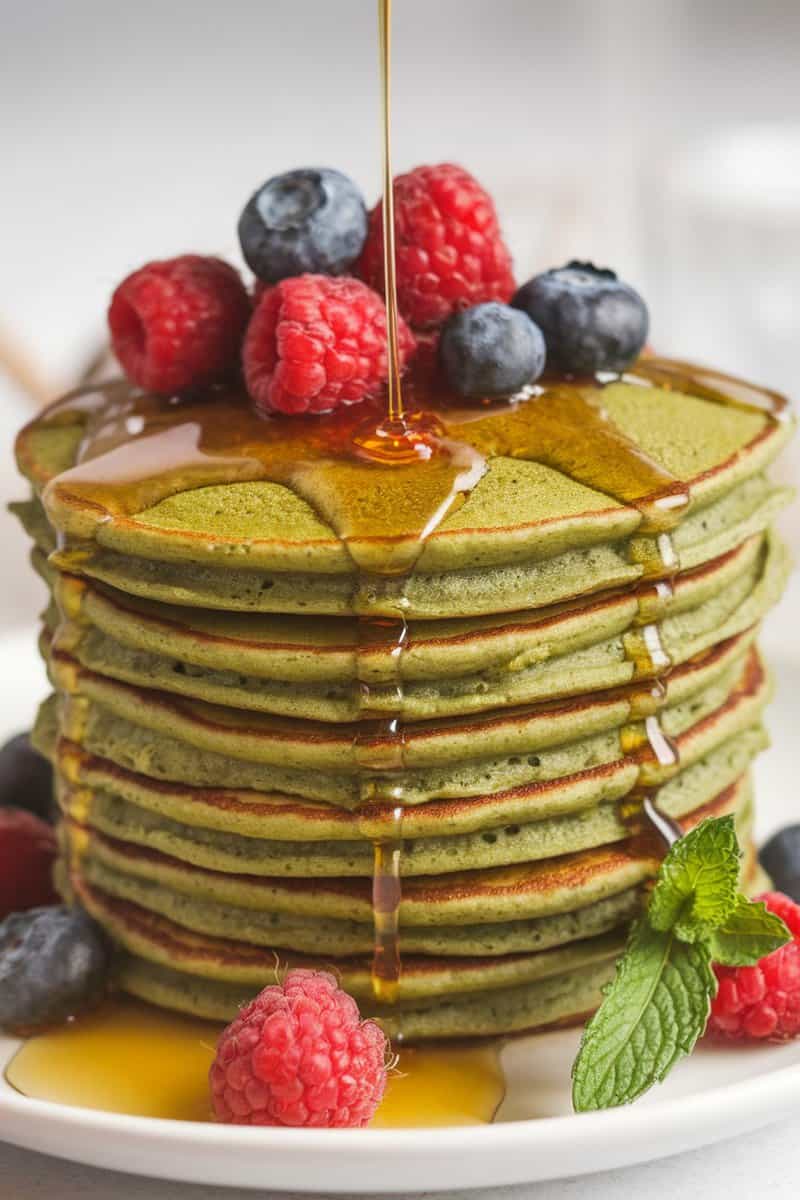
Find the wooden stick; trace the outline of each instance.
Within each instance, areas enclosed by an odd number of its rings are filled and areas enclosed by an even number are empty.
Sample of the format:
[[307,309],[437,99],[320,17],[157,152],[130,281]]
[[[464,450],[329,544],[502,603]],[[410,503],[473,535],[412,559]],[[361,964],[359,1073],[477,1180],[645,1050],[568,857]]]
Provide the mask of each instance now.
[[0,326],[0,371],[7,373],[10,378],[37,406],[41,406],[51,399],[53,389],[36,366],[2,326]]

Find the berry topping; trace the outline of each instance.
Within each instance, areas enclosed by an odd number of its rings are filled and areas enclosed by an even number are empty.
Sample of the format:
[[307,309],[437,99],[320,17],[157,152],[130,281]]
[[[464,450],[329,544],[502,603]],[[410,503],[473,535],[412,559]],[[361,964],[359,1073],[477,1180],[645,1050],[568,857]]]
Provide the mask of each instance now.
[[0,922],[0,1027],[14,1031],[29,1031],[49,1024],[63,1021],[96,1003],[105,992],[110,956],[108,947],[101,930],[82,910],[57,906],[15,913]]
[[643,300],[634,289],[619,280],[612,270],[597,268],[590,263],[572,261],[564,267],[550,270],[533,278],[521,286],[512,299],[513,306],[526,312],[541,329],[545,337],[549,365],[571,374],[593,374],[599,371],[621,372],[637,357],[646,341],[649,324],[648,312]]
[[143,388],[160,393],[177,392],[218,379],[237,364],[241,341],[252,306],[237,271],[220,259],[187,254],[175,259],[151,262],[128,276],[115,290],[107,315],[114,353],[130,379]]
[[244,258],[259,279],[269,283],[306,273],[337,275],[345,274],[361,253],[367,233],[367,215],[363,197],[353,181],[335,169],[303,168],[272,177],[256,191],[243,211],[239,221],[238,232]]
[[772,879],[776,888],[796,901],[800,902],[800,823],[782,829],[773,835],[762,849],[759,856],[761,864]]
[[209,1075],[214,1112],[219,1121],[236,1124],[335,1127],[362,1127],[368,1124],[384,1094],[388,1041],[379,1026],[371,1021],[362,1021],[355,1001],[338,987],[332,974],[307,970],[291,970],[280,985],[266,987],[222,1033]]
[[52,827],[29,812],[14,808],[1,808],[0,813],[0,919],[10,913],[57,902],[52,881],[52,869],[56,854],[56,840]]
[[27,732],[14,737],[0,748],[0,808],[10,807],[21,808],[45,820],[49,819],[53,802],[52,769],[48,761],[31,746]]
[[782,893],[767,893],[757,898],[786,923],[793,936],[792,940],[761,959],[755,966],[729,967],[715,965],[714,969],[719,982],[718,992],[713,1002],[707,1032],[718,1037],[739,1040],[787,1040],[800,1034],[800,907]]
[[[410,325],[423,329],[441,324],[452,312],[490,300],[508,301],[515,289],[510,256],[501,236],[497,216],[491,198],[471,175],[456,165],[423,166],[394,179],[396,262],[398,307]],[[370,285],[382,292],[384,276],[382,207],[380,201],[369,215],[369,232],[358,270]]]
[[[378,391],[387,378],[386,313],[382,299],[359,279],[305,275],[284,280],[263,294],[252,317],[244,343],[244,370],[248,390],[258,409],[267,412],[318,414],[358,402]],[[401,320],[399,329],[401,362],[405,362],[415,346],[413,336]]]
[[544,368],[546,351],[542,333],[525,313],[498,302],[488,302],[452,315],[444,326],[439,343],[439,358],[452,387],[464,396],[473,398],[508,396],[538,378]]

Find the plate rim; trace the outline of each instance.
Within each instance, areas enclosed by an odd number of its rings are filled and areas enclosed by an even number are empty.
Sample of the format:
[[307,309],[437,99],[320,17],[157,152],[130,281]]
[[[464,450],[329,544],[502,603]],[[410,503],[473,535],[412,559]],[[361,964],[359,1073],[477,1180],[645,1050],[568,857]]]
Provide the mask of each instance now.
[[[483,1125],[352,1130],[257,1128],[124,1115],[25,1097],[0,1076],[0,1138],[15,1145],[95,1167],[158,1178],[244,1188],[264,1188],[266,1181],[262,1171],[268,1168],[270,1189],[292,1192],[383,1194],[505,1186],[581,1176],[665,1157],[758,1129],[776,1119],[800,1098],[800,1060],[783,1066],[767,1067],[743,1079],[660,1100],[656,1105],[631,1106],[585,1114],[568,1114]],[[0,1052],[0,1069],[4,1069],[20,1042],[8,1039]],[[758,1046],[744,1052],[759,1054]]]

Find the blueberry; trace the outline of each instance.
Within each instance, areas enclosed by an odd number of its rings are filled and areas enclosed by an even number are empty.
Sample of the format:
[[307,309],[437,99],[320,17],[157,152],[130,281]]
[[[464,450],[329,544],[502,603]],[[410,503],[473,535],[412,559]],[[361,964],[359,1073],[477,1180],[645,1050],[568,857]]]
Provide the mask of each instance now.
[[447,321],[442,331],[438,350],[440,362],[453,388],[462,395],[473,398],[509,396],[539,377],[544,368],[546,353],[542,332],[526,314],[498,302],[487,302],[453,314]]
[[255,192],[241,214],[238,230],[243,255],[257,277],[267,283],[275,283],[285,278],[306,273],[337,275],[346,273],[361,253],[367,233],[367,213],[362,194],[349,178],[335,169],[303,168],[272,177]]
[[647,338],[649,323],[647,307],[636,290],[619,280],[613,271],[573,260],[564,267],[550,270],[531,279],[519,288],[511,302],[513,306],[526,312],[540,327],[545,337],[549,365],[571,374],[586,375],[601,371],[621,372],[638,356]]
[[783,828],[773,835],[760,851],[759,860],[765,871],[770,875],[777,890],[782,891],[800,904],[800,823]]
[[110,949],[102,931],[82,909],[56,906],[33,909],[8,916],[0,924],[0,1027],[13,1031],[32,1030],[53,1023],[61,1022],[95,1004],[105,993],[110,962]]
[[52,769],[48,761],[33,748],[26,733],[20,733],[0,748],[0,807],[14,807],[24,809],[45,820],[51,819],[53,804],[53,792]]

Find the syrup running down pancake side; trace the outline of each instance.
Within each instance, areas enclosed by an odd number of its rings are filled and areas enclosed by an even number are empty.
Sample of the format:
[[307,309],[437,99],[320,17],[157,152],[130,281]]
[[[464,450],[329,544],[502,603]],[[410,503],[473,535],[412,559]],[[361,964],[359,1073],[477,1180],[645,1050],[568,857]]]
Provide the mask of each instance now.
[[[654,788],[679,767],[677,750],[658,723],[671,663],[658,632],[673,595],[672,580],[680,565],[671,534],[690,501],[687,486],[646,455],[613,424],[603,407],[604,380],[549,381],[515,398],[466,410],[426,374],[412,370],[403,382],[417,412],[433,413],[425,437],[429,457],[394,463],[366,458],[361,438],[367,421],[378,425],[385,415],[381,403],[363,404],[318,418],[258,417],[243,392],[217,387],[192,397],[166,399],[150,396],[123,382],[72,394],[49,410],[46,422],[84,421],[84,433],[75,466],[50,481],[42,497],[62,533],[57,566],[77,570],[93,552],[93,533],[103,522],[134,514],[177,492],[213,484],[263,480],[279,483],[303,498],[336,533],[353,563],[351,608],[360,622],[357,681],[360,722],[353,753],[360,769],[360,830],[375,846],[373,896],[375,939],[373,980],[376,997],[385,1003],[394,999],[400,974],[399,906],[401,891],[404,796],[398,773],[404,766],[403,657],[408,645],[406,584],[428,539],[467,497],[497,455],[537,461],[638,510],[642,517],[631,550],[643,572],[636,588],[639,616],[623,640],[635,682],[626,690],[632,716],[621,732],[621,752],[639,762],[639,783],[622,803],[622,814],[635,830],[645,813],[668,840],[679,833],[651,804]],[[758,409],[771,421],[782,418],[781,399],[683,364],[648,358],[626,379],[646,389],[672,387],[721,403]],[[396,787],[377,781],[398,772]]]

